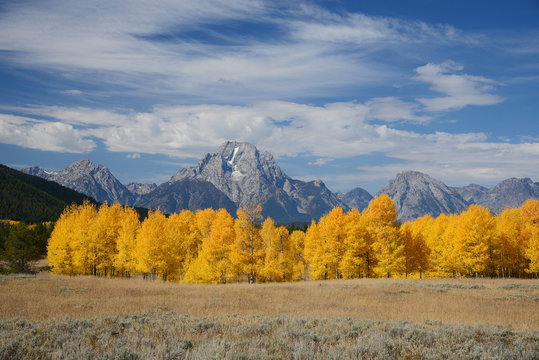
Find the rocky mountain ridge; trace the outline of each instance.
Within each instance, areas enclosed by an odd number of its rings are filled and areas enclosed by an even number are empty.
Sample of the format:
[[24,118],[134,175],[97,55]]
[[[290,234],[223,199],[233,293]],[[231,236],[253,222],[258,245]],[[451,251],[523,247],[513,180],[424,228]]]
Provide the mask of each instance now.
[[427,214],[436,217],[442,213],[459,213],[467,208],[469,204],[461,197],[457,191],[423,173],[415,171],[408,171],[397,174],[395,179],[389,181],[388,185],[380,190],[377,195],[384,193],[390,196],[393,200],[397,210],[399,221],[408,221]]
[[[263,215],[272,217],[275,221],[284,223],[307,222],[320,217],[337,205],[346,209],[357,208],[362,211],[373,197],[363,188],[356,188],[345,194],[330,191],[320,179],[307,182],[294,179],[284,173],[270,153],[260,151],[251,144],[227,140],[215,153],[204,156],[197,165],[179,170],[170,180],[160,185],[139,183],[121,184],[106,167],[94,164],[87,159],[82,159],[69,165],[60,172],[49,172],[37,167],[22,169],[25,173],[51,180],[92,197],[101,202],[118,203],[158,209],[168,213],[178,212],[184,209],[195,210],[208,207],[225,208],[233,214],[238,207],[259,204],[263,206]],[[529,198],[539,198],[539,184],[528,178],[513,178],[505,180],[490,189],[474,184],[462,187],[449,187],[442,182],[418,171],[406,171],[400,173],[376,194],[387,193],[393,199],[401,221],[412,220],[425,214],[437,216],[441,213],[459,213],[475,202],[497,213],[507,207],[516,207]]]
[[273,155],[267,152],[261,152],[254,146],[248,143],[232,141],[227,141],[213,154],[208,154],[200,160],[198,164],[187,169],[181,169],[170,179],[169,183],[188,179],[206,181],[212,184],[230,198],[238,207],[249,206],[253,204],[261,204],[263,209],[263,215],[268,216],[279,222],[306,222],[319,217],[336,206],[343,206],[337,196],[328,189],[321,180],[308,182],[292,179],[282,171],[275,161]]
[[26,168],[21,171],[25,173],[42,177],[48,180],[54,181],[64,186],[72,189],[91,197],[100,202],[117,203],[132,205],[134,204],[134,195],[122,184],[118,181],[106,167],[92,163],[89,159],[82,159],[69,165],[58,173],[46,171],[37,167]]

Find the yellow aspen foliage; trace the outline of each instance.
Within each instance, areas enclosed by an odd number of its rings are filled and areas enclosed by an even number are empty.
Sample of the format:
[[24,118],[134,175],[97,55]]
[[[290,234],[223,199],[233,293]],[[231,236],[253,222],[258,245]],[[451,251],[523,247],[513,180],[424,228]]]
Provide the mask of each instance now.
[[377,263],[374,270],[377,275],[391,277],[391,273],[396,274],[403,272],[404,262],[404,246],[398,232],[399,225],[396,220],[397,215],[394,203],[387,194],[382,194],[371,201],[368,207],[363,211],[362,216],[366,219],[368,231],[373,235],[373,248],[376,255]]
[[136,246],[136,236],[140,226],[139,215],[133,208],[125,206],[119,224],[118,237],[116,243],[116,256],[114,262],[114,266],[122,277],[130,277],[135,272],[136,264],[135,250]]
[[166,227],[166,232],[167,242],[173,248],[177,249],[174,260],[178,266],[177,271],[170,272],[171,280],[182,280],[190,265],[197,257],[202,240],[202,235],[199,230],[196,217],[190,210],[184,210],[177,214],[171,215],[168,219]]
[[115,259],[117,255],[117,241],[121,225],[121,219],[123,216],[123,207],[117,203],[111,206],[105,203],[100,206],[96,216],[90,227],[91,241],[87,249],[89,258],[94,262],[96,275],[105,276],[114,276],[113,267]]
[[231,254],[231,262],[238,277],[244,274],[247,275],[248,283],[254,283],[263,267],[263,261],[265,254],[264,244],[260,237],[258,226],[262,218],[262,207],[259,205],[254,208],[248,208],[246,207],[237,209],[237,218],[235,222],[235,233],[236,237]]
[[369,277],[373,276],[373,263],[374,259],[372,247],[372,238],[367,228],[367,223],[357,209],[353,209],[346,214],[344,230],[346,231],[344,246],[344,254],[339,266],[343,278],[348,279],[365,277]]
[[59,219],[58,219],[50,237],[47,248],[47,259],[52,273],[57,274],[71,275],[74,274],[73,259],[73,247],[75,243],[76,223],[76,218],[78,211],[78,205],[73,205],[65,208]]
[[527,260],[525,256],[525,251],[527,243],[525,221],[521,214],[520,209],[504,209],[496,218],[496,228],[500,238],[500,249],[498,262],[500,267],[501,277],[519,276],[527,266]]
[[455,248],[457,255],[457,262],[462,273],[477,276],[491,271],[494,257],[496,251],[495,246],[497,242],[496,225],[494,218],[489,210],[479,205],[471,205],[466,211],[462,212],[458,218],[454,239],[455,239]]
[[345,215],[341,207],[335,207],[328,213],[320,223],[319,231],[321,231],[327,245],[327,250],[325,256],[325,260],[328,270],[328,277],[337,279],[341,277],[339,266],[345,253],[345,242],[346,236]]
[[308,278],[307,271],[307,265],[304,256],[305,232],[296,230],[291,233],[289,237],[290,245],[290,249],[286,256],[288,265],[292,270],[290,277],[286,274],[284,275],[291,281],[301,280],[305,280]]
[[539,276],[539,200],[533,199],[528,199],[520,208],[521,215],[525,223],[525,235],[527,243],[525,249],[525,255],[528,260],[529,258],[529,264],[527,272],[534,273],[536,278]]
[[283,281],[284,276],[281,264],[284,258],[282,250],[281,252],[282,241],[280,241],[280,234],[274,222],[271,218],[267,218],[262,225],[260,232],[260,236],[263,243],[264,243],[265,253],[263,266],[260,273],[260,279],[263,281]]
[[453,252],[452,247],[453,239],[449,239],[451,244],[446,243],[447,236],[452,231],[446,231],[456,223],[453,221],[454,217],[442,214],[435,219],[428,215],[419,218],[411,223],[413,231],[421,233],[429,250],[427,261],[429,265],[426,275],[430,277],[444,277],[453,275],[448,262],[448,255],[450,257]]
[[208,239],[211,231],[212,225],[217,213],[213,208],[209,208],[202,210],[197,210],[196,215],[195,213],[198,229],[203,239]]
[[143,273],[147,274],[154,279],[161,276],[165,281],[169,274],[174,274],[175,271],[179,271],[179,262],[178,258],[179,250],[179,243],[176,244],[170,243],[165,230],[167,225],[167,219],[164,214],[158,210],[155,211],[149,211],[148,216],[142,223],[140,230],[137,234],[136,245],[137,271]]
[[405,276],[408,277],[408,274],[419,273],[419,277],[428,270],[428,258],[430,251],[424,239],[422,232],[415,228],[411,222],[405,222],[400,228],[400,236],[402,239],[404,246],[404,258],[405,262],[404,266]]
[[98,260],[95,255],[95,237],[92,231],[92,225],[94,222],[97,215],[97,211],[94,205],[88,202],[76,208],[74,216],[75,228],[72,245],[72,260],[74,273],[78,274],[97,275],[97,270]]
[[308,269],[309,279],[316,280],[328,279],[328,268],[325,255],[329,248],[327,242],[322,233],[323,232],[318,230],[323,226],[324,218],[321,218],[318,224],[313,221],[307,230],[305,236],[305,240],[304,256]]
[[232,246],[235,240],[234,219],[224,208],[217,211],[212,223],[209,238],[204,240],[197,257],[189,268],[185,276],[185,281],[192,283],[225,283],[230,278],[231,272],[231,263],[230,261]]

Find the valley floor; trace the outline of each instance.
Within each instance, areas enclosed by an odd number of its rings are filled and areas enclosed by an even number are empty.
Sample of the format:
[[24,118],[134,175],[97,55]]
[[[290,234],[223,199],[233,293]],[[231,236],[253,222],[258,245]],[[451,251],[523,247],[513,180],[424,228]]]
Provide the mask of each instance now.
[[82,354],[82,358],[229,358],[467,358],[538,358],[539,351],[539,280],[495,279],[439,279],[435,280],[375,279],[318,281],[294,283],[206,285],[177,284],[137,279],[125,280],[88,277],[63,277],[42,273],[35,276],[0,276],[0,358],[62,358]]

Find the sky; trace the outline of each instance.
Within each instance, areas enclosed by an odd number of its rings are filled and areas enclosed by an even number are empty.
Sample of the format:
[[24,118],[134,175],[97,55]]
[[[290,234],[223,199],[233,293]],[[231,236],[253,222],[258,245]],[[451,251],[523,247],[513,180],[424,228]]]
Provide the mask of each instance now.
[[0,1],[0,163],[16,168],[35,166],[57,171],[82,157],[105,166],[122,182],[166,182],[178,169],[196,164],[206,153],[214,153],[225,140],[245,141],[272,153],[287,175],[302,180],[322,179],[331,190],[345,192],[359,186],[374,194],[400,171],[418,170],[455,187],[475,183],[490,187],[509,177],[529,177],[539,182],[539,0],[504,1],[500,0],[320,1],[206,0],[190,1],[40,0],[32,1]]

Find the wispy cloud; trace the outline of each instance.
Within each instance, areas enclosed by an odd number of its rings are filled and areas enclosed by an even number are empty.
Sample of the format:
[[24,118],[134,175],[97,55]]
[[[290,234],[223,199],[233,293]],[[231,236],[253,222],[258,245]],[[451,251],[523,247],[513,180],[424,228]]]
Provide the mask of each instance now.
[[431,84],[431,89],[435,91],[447,95],[442,97],[422,98],[417,100],[430,111],[445,111],[457,109],[470,105],[493,105],[504,101],[500,97],[491,93],[497,84],[495,81],[479,76],[473,76],[465,74],[456,74],[453,72],[463,70],[463,66],[452,61],[447,61],[441,64],[436,64],[430,63],[415,69],[417,75],[416,80]]
[[72,90],[65,90],[60,92],[63,94],[77,96],[83,95],[84,93],[83,91],[75,89],[70,89]]
[[[90,2],[58,1],[23,2],[4,5],[0,21],[0,41],[1,59],[19,67],[52,69],[59,74],[83,83],[89,83],[102,89],[105,84],[146,94],[181,96],[188,101],[211,103],[247,103],[272,99],[294,99],[300,97],[317,97],[346,92],[347,88],[393,81],[398,70],[394,65],[380,60],[379,51],[394,51],[404,56],[406,52],[397,52],[403,45],[423,42],[428,46],[448,41],[456,41],[461,35],[452,27],[356,14],[338,14],[324,11],[313,5],[285,6],[276,11],[270,2],[241,0],[233,1],[216,0],[190,1],[160,1],[159,6],[146,2],[135,2],[126,7],[124,2],[99,0]],[[273,36],[260,39],[242,30],[236,22],[265,25]],[[204,35],[205,41],[192,37],[192,31]],[[351,51],[350,44],[361,47],[361,54]],[[68,90],[65,94],[78,95],[77,90]],[[233,33],[226,35],[220,28]]]

